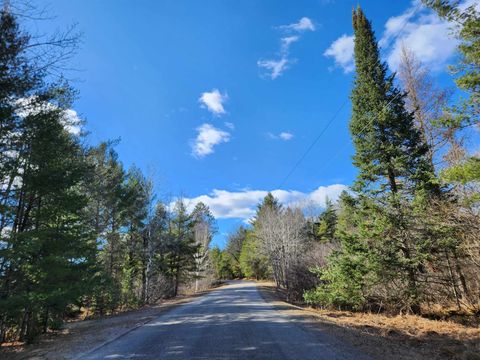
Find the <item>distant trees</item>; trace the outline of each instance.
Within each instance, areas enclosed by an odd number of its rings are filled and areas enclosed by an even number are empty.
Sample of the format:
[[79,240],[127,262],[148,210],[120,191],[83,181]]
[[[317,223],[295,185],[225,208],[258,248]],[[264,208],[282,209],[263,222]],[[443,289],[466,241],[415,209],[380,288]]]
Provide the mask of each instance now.
[[231,267],[231,271],[234,278],[242,278],[245,274],[241,265],[241,254],[247,238],[249,231],[245,227],[241,226],[235,231],[229,234],[227,241],[227,245],[225,250],[226,254],[230,259]]
[[326,198],[325,209],[319,216],[314,228],[314,232],[313,236],[321,242],[328,242],[332,243],[335,242],[335,233],[337,225],[338,219],[337,213],[333,203],[329,198]]
[[300,209],[282,208],[271,206],[265,201],[256,221],[255,228],[255,234],[258,238],[262,253],[267,256],[273,272],[273,276],[278,286],[282,286],[289,290],[292,273],[300,254],[305,250],[307,240],[306,231],[306,223],[304,215]]
[[194,241],[196,250],[194,254],[195,266],[195,292],[199,291],[199,282],[204,275],[206,271],[209,271],[211,265],[209,256],[210,246],[213,237],[217,230],[216,227],[216,222],[208,207],[204,203],[198,202],[192,213],[194,223],[193,227],[194,235]]
[[211,252],[214,259],[214,265],[217,274],[217,278],[222,279],[245,278],[266,279],[270,273],[270,267],[267,259],[262,253],[259,247],[259,242],[252,229],[248,229],[244,226],[240,226],[228,236],[227,244],[224,250],[217,248],[213,248]]
[[248,278],[255,278],[256,280],[265,279],[270,275],[270,269],[268,259],[260,250],[260,246],[259,241],[253,232],[247,232],[242,247],[239,260],[240,260],[240,267],[243,275]]

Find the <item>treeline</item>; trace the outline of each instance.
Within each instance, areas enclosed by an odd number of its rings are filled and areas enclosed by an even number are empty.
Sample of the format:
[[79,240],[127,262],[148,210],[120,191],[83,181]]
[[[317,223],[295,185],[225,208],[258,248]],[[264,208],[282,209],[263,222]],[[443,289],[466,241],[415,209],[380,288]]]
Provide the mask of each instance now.
[[391,73],[380,58],[378,45],[371,24],[360,7],[353,11],[354,49],[356,72],[351,95],[352,111],[350,130],[355,150],[353,162],[358,170],[357,178],[350,191],[342,193],[336,205],[328,201],[325,211],[317,217],[306,217],[302,210],[282,206],[269,194],[259,207],[251,228],[241,230],[230,237],[226,250],[222,254],[216,249],[216,269],[219,276],[273,277],[277,285],[285,288],[291,300],[307,302],[316,306],[367,311],[386,311],[392,313],[430,313],[442,308],[457,313],[479,314],[480,305],[480,158],[465,146],[465,139],[479,123],[480,107],[480,15],[474,7],[460,8],[456,2],[425,0],[425,4],[450,21],[459,41],[459,62],[453,68],[461,97],[453,98],[452,91],[440,88],[427,68],[405,46],[398,74]]
[[39,333],[59,328],[65,317],[104,315],[176,295],[181,284],[199,287],[208,274],[209,258],[208,248],[215,229],[215,221],[207,207],[200,203],[191,212],[181,199],[167,204],[156,200],[152,182],[136,167],[125,169],[114,149],[114,143],[106,142],[96,146],[87,146],[70,108],[76,91],[62,78],[58,77],[59,63],[72,54],[77,38],[69,33],[42,41],[19,29],[18,18],[5,9],[0,14],[0,341],[31,341]]

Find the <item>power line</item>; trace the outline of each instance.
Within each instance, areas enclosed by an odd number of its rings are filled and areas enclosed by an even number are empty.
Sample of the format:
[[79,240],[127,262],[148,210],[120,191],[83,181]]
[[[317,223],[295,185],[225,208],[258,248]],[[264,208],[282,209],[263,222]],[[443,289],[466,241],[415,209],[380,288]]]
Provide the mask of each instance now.
[[299,159],[292,168],[279,185],[279,189],[285,184],[288,179],[295,171],[300,164],[305,158],[308,154],[313,148],[320,139],[322,136],[333,122],[338,115],[343,109],[347,103],[348,102],[348,98],[344,100],[344,101],[324,127]]
[[[337,157],[340,153],[344,151],[348,144],[344,146],[331,157],[330,158],[328,162],[320,169],[323,170],[330,164],[333,159]],[[375,118],[373,115],[371,118],[359,132],[358,134],[362,134],[364,130],[366,130],[368,126],[370,126]],[[401,94],[403,93],[399,92],[387,103],[387,104],[383,106],[382,111],[387,110],[387,107]]]
[[[320,169],[322,171],[328,168],[328,167],[335,158],[341,153],[345,150],[348,144],[344,146],[331,157],[330,158]],[[382,110],[386,110],[386,108],[402,93],[400,92],[386,104]],[[371,124],[375,118],[373,116],[370,121],[361,129],[359,133],[361,134],[367,127],[367,126],[371,125]],[[432,104],[431,106],[426,109],[427,112],[431,110],[435,105],[436,104]]]
[[[319,140],[333,122],[338,115],[348,102],[348,97],[337,110],[329,121],[325,126],[320,132],[314,140],[308,147],[305,152],[301,155],[299,159],[284,178],[278,187],[279,190],[286,182],[314,147]],[[419,2],[417,6],[413,11],[410,16],[407,16],[402,26],[398,31],[397,34],[401,33],[404,29],[407,24],[409,19],[415,15],[421,7],[423,5]],[[391,99],[389,103],[385,107],[385,108],[390,105],[392,101],[394,101],[396,97],[400,95],[400,91],[395,97]],[[363,132],[369,124],[367,124],[359,133]],[[375,64],[376,67],[380,61],[380,56]],[[330,160],[337,156],[338,156],[339,152],[337,152]]]

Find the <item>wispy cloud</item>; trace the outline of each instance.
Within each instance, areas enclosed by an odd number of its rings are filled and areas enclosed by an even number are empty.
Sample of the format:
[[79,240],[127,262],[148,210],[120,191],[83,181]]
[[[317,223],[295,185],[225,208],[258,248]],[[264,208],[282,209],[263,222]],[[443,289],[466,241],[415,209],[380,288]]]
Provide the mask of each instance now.
[[191,143],[192,151],[192,155],[198,158],[201,158],[213,153],[214,153],[214,147],[219,144],[229,142],[231,137],[230,133],[219,129],[208,123],[204,123],[196,129],[198,133],[196,139]]
[[269,137],[272,139],[278,139],[282,140],[287,141],[291,140],[294,136],[292,133],[288,132],[282,132],[277,135],[269,132],[268,134],[267,132],[268,137]]
[[276,27],[285,32],[293,32],[298,34],[296,35],[291,35],[280,38],[280,49],[277,57],[272,59],[261,59],[257,61],[257,66],[263,70],[263,75],[265,75],[273,80],[282,75],[292,64],[296,62],[296,59],[289,58],[290,48],[293,43],[298,42],[301,38],[299,34],[306,31],[314,31],[315,27],[312,21],[308,17],[303,17],[296,23]]
[[233,130],[235,129],[235,125],[231,122],[224,122],[225,127],[230,128],[228,129]]
[[290,36],[282,38],[281,39],[281,53],[285,55],[288,55],[290,46],[292,43],[296,42],[301,38],[298,36]]
[[291,133],[287,132],[283,132],[279,134],[279,137],[283,140],[287,141],[292,139],[295,136]]
[[[251,218],[255,214],[256,206],[269,192],[265,190],[253,190],[231,191],[214,189],[211,193],[191,198],[186,198],[189,207],[193,208],[198,202],[202,202],[208,205],[213,214],[217,219],[234,218],[246,220]],[[347,185],[339,184],[334,184],[327,186],[321,186],[310,192],[303,192],[299,191],[278,189],[271,191],[273,195],[279,199],[284,205],[291,206],[309,207],[311,206],[323,208],[327,197],[335,202],[338,198],[341,192],[348,189]]]
[[202,93],[198,101],[211,112],[216,115],[220,115],[226,113],[223,104],[228,98],[228,94],[222,94],[218,89],[214,89],[211,91]]
[[285,57],[283,57],[277,60],[259,60],[257,63],[258,67],[262,68],[266,70],[266,74],[273,80],[277,78],[282,75],[284,71],[288,69],[290,64],[295,62],[294,60],[290,60]]
[[300,32],[309,31],[315,31],[315,26],[313,22],[310,18],[306,17],[302,17],[298,22],[287,25],[284,25],[278,27],[283,30]]

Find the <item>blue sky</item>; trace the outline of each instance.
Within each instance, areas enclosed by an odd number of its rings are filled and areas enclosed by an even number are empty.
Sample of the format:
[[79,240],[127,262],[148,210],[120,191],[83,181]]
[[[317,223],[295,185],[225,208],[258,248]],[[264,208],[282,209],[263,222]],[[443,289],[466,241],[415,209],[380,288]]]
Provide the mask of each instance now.
[[[83,34],[82,46],[71,65],[80,71],[67,73],[80,93],[73,109],[87,121],[88,141],[94,143],[108,139],[122,139],[116,150],[127,167],[134,163],[154,179],[159,197],[168,201],[179,195],[189,199],[206,201],[218,219],[219,232],[214,242],[222,246],[225,242],[225,234],[250,216],[256,202],[270,190],[287,203],[302,201],[321,206],[326,195],[333,198],[355,178],[355,170],[351,164],[352,149],[348,132],[349,102],[341,109],[332,124],[288,179],[283,181],[311,143],[348,97],[353,79],[352,64],[351,11],[359,0],[241,0],[160,0],[50,0],[50,9],[57,17],[40,25],[40,31],[48,31],[75,23]],[[452,79],[445,72],[446,65],[453,61],[455,41],[447,36],[449,26],[412,1],[365,0],[360,3],[373,23],[378,39],[382,39],[382,55],[392,66],[396,66],[400,41],[405,41],[424,62],[433,69],[442,85],[453,86]]]

